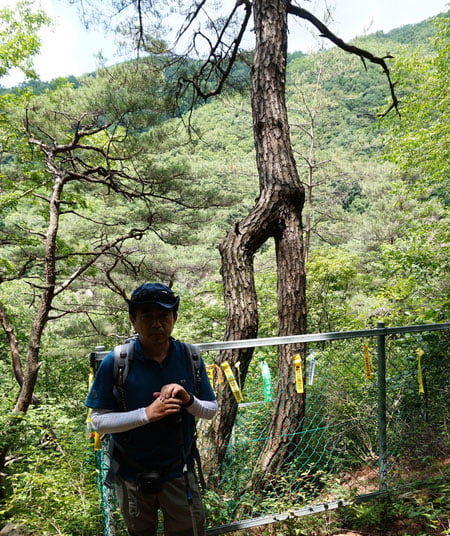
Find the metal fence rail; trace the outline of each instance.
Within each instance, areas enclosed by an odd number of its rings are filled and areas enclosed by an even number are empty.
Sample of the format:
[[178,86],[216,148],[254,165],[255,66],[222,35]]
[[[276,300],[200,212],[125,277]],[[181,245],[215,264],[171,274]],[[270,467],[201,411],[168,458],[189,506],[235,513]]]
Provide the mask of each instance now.
[[[374,329],[198,344],[206,363],[213,363],[214,357],[210,352],[227,349],[256,348],[244,391],[244,402],[240,404],[219,484],[204,493],[210,536],[249,529],[344,506],[351,500],[362,501],[400,487],[414,484],[414,479],[420,479],[426,465],[426,476],[439,476],[442,464],[448,457],[448,435],[450,388],[448,380],[449,370],[450,323],[395,327],[388,327],[380,323]],[[279,483],[272,492],[256,493],[244,487],[255,470],[255,462],[266,441],[273,404],[264,399],[259,364],[262,358],[269,364],[272,372],[274,397],[277,391],[276,345],[306,342],[309,352],[306,392],[306,413],[295,434],[300,435],[294,461],[279,478]],[[96,352],[96,359],[100,361],[106,352]],[[267,475],[262,474],[258,477],[263,481]]]
[[266,346],[273,346],[283,344],[320,342],[368,337],[384,336],[408,333],[416,333],[441,330],[446,330],[450,328],[450,323],[426,324],[412,326],[390,327],[385,326],[385,324],[380,322],[374,329],[335,332],[308,334],[279,337],[264,338],[206,343],[198,343],[197,345],[202,352],[223,350],[228,349],[254,348]]

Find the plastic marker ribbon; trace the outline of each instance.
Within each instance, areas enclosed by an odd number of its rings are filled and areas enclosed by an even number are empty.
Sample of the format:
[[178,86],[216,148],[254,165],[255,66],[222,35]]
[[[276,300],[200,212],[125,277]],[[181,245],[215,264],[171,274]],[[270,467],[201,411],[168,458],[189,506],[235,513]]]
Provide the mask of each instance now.
[[88,384],[88,388],[90,389],[94,380],[94,370],[91,366],[89,369]]
[[216,372],[217,380],[220,385],[224,382],[222,372],[219,366],[215,364],[209,364],[207,365],[206,366],[206,370],[211,386],[215,385],[214,384],[214,371]]
[[310,364],[308,378],[308,385],[311,386],[313,385],[315,369],[315,355],[314,351],[311,351],[310,354]]
[[[90,390],[91,387],[94,380],[94,370],[91,366],[89,369],[88,384],[88,389]],[[91,414],[92,414],[92,410],[93,409],[89,408],[86,419],[85,423],[92,423]]]
[[243,400],[243,396],[241,391],[237,383],[231,368],[230,364],[226,361],[221,364],[221,367],[228,382],[237,403],[241,402]]
[[263,385],[264,401],[267,402],[271,402],[273,398],[272,380],[271,377],[270,368],[263,358],[260,363],[261,369],[261,373],[263,381]]
[[101,437],[99,433],[98,432],[94,432],[94,450],[101,450]]
[[[89,435],[92,440],[93,437],[93,447],[95,451],[101,450],[102,446],[101,445],[101,435],[97,432],[92,430],[92,410],[90,407],[86,418],[86,422],[89,426],[90,431]],[[89,369],[88,386],[90,390],[94,380],[94,370],[91,366]]]
[[424,394],[424,389],[422,371],[422,357],[424,354],[423,350],[419,347],[416,351],[418,358],[418,376],[419,394]]
[[[94,432],[92,432],[92,410],[90,407],[87,412],[86,421],[85,419],[86,427],[86,439],[89,440],[93,437]],[[90,367],[89,369],[88,386],[89,391],[91,387],[94,380],[94,371],[92,367]]]
[[368,345],[364,345],[364,359],[365,367],[366,379],[372,379],[371,363],[369,353],[369,349]]
[[240,391],[241,389],[241,376],[240,365],[240,361],[238,361],[235,363],[235,367],[237,371],[237,383]]
[[304,392],[302,362],[301,355],[297,354],[293,356],[294,368],[295,372],[296,392],[299,394],[305,393]]
[[92,414],[92,410],[93,409],[89,408],[87,414],[85,422],[89,424],[93,423],[92,422],[92,417],[91,419]]

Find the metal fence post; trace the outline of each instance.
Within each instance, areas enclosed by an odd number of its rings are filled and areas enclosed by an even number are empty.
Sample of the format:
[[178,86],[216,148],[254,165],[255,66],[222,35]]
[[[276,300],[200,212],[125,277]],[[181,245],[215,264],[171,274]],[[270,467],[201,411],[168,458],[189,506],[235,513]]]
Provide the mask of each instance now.
[[379,443],[379,486],[380,490],[386,489],[387,467],[387,450],[386,427],[386,364],[385,341],[386,335],[384,322],[379,322],[376,329],[384,330],[382,334],[377,335],[377,374],[378,396],[378,421]]

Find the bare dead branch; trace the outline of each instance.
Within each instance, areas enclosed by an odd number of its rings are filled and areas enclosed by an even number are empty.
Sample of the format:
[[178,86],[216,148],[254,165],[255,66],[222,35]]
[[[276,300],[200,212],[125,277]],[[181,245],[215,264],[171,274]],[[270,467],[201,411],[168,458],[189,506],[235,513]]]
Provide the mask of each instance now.
[[378,114],[382,117],[386,116],[394,107],[399,116],[400,114],[398,107],[399,103],[395,91],[395,83],[392,81],[389,68],[385,60],[393,57],[389,55],[382,57],[375,56],[370,52],[353,45],[347,43],[333,33],[327,26],[308,11],[298,6],[293,5],[289,2],[288,7],[288,13],[295,15],[310,22],[321,32],[321,36],[328,39],[341,49],[351,54],[357,55],[362,61],[366,70],[367,68],[365,61],[366,60],[381,67],[387,78],[391,96],[391,104],[383,114]]
[[[184,94],[183,85],[190,86],[194,89],[194,103],[196,97],[201,98],[206,101],[210,97],[220,94],[237,57],[244,34],[251,16],[251,4],[248,2],[237,2],[228,18],[217,36],[215,44],[210,44],[210,49],[208,57],[203,63],[200,69],[193,78],[180,77],[178,82],[179,86],[179,98]],[[225,54],[219,52],[224,46],[223,38],[225,33],[230,26],[237,10],[243,4],[245,7],[245,16],[240,26],[238,34],[232,42],[226,49]],[[202,89],[201,83],[208,80],[217,73],[220,75],[215,88],[208,91]],[[192,18],[187,27],[183,29],[183,33],[186,31],[194,19]],[[201,32],[196,32],[194,38],[200,36],[204,37]]]
[[126,293],[122,286],[117,283],[114,279],[112,274],[114,270],[121,260],[125,260],[123,256],[120,256],[123,258],[117,258],[113,264],[107,269],[105,273],[107,280],[110,284],[108,287],[120,295],[124,300],[125,302],[126,297]]
[[54,290],[54,296],[56,296],[69,287],[80,275],[88,270],[100,257],[113,248],[129,239],[135,239],[139,238],[148,231],[150,226],[148,225],[141,229],[132,229],[127,233],[118,237],[111,242],[104,245],[96,252],[93,253],[91,258],[88,260],[76,270],[63,282]]

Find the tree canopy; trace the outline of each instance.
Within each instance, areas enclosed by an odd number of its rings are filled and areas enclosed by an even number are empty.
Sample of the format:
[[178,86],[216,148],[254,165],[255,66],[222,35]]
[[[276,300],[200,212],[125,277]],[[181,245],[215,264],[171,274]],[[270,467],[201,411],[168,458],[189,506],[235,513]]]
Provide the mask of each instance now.
[[32,78],[36,76],[33,66],[33,58],[39,52],[41,43],[37,32],[42,27],[50,23],[49,17],[41,10],[34,10],[30,1],[24,0],[16,3],[15,8],[10,8],[6,7],[0,8],[0,78],[9,72],[11,69],[16,68],[23,72],[26,76]]
[[[37,95],[25,87],[2,96],[1,150],[0,291],[2,336],[0,367],[6,395],[1,401],[2,428],[1,441],[7,501],[3,515],[24,520],[33,527],[72,535],[97,533],[98,516],[92,465],[84,458],[84,402],[88,369],[86,355],[97,343],[111,347],[129,333],[123,297],[143,279],[157,279],[173,285],[183,298],[175,336],[200,342],[222,339],[226,324],[218,247],[228,233],[237,242],[257,209],[261,188],[255,156],[252,111],[244,84],[192,110],[188,133],[173,119],[175,107],[166,86],[176,80],[171,62],[156,55],[139,62],[118,65],[77,81],[76,85],[60,80]],[[422,78],[411,84],[412,71],[402,69],[417,45],[399,46],[397,41],[371,36],[358,42],[361,49],[390,49],[400,60],[394,74],[402,80],[400,119],[383,120],[376,129],[376,112],[383,94],[390,98],[383,79],[372,68],[361,72],[360,63],[337,49],[291,58],[286,64],[286,108],[295,163],[296,194],[287,187],[287,198],[297,203],[301,187],[311,191],[302,216],[309,219],[309,253],[305,266],[309,332],[364,328],[379,320],[392,324],[444,321],[448,312],[448,208],[442,184],[446,170],[437,151],[426,150],[427,161],[400,160],[412,138],[415,114],[446,141],[448,134],[433,108],[409,106],[415,95],[438,94],[443,88],[446,40],[442,34],[434,47],[419,50],[416,62],[423,63]],[[286,312],[276,298],[276,253],[280,254],[283,210],[272,227],[257,226],[256,238],[269,235],[259,249],[244,248],[245,261],[253,262],[259,337],[271,337],[280,332],[279,315]],[[241,384],[245,394],[257,392],[257,362],[248,362],[248,381]],[[282,376],[283,362],[273,352],[261,351],[273,373]],[[266,456],[266,467],[275,479],[279,468]],[[381,159],[385,139],[396,141]],[[237,70],[244,78],[248,72],[245,62]],[[222,385],[219,395],[223,401],[230,395]],[[285,265],[286,279],[297,268]],[[222,437],[225,456],[230,441]],[[262,195],[285,195],[275,189]],[[268,158],[261,143],[257,152]],[[443,71],[436,75],[438,57]],[[261,174],[269,185],[271,174]],[[336,412],[349,410],[339,405]]]
[[402,117],[391,121],[390,135],[386,140],[388,147],[387,158],[394,162],[406,174],[410,176],[409,180],[420,190],[425,197],[436,195],[448,205],[450,166],[449,142],[450,138],[450,98],[448,92],[448,75],[450,68],[450,17],[443,16],[437,20],[437,33],[431,39],[427,49],[419,49],[411,53],[402,55],[396,63],[400,83],[399,88],[402,92]]

